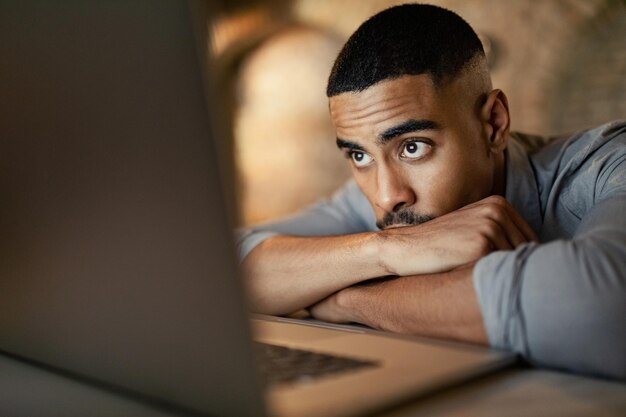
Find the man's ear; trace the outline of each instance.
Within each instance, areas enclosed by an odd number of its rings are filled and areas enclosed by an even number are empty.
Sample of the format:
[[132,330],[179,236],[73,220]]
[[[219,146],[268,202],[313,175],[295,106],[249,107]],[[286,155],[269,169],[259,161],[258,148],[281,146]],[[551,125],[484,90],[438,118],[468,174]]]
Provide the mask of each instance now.
[[489,93],[486,100],[481,109],[481,121],[488,138],[488,144],[490,151],[497,154],[503,152],[508,144],[509,136],[510,118],[508,104],[508,99],[502,90],[496,89]]

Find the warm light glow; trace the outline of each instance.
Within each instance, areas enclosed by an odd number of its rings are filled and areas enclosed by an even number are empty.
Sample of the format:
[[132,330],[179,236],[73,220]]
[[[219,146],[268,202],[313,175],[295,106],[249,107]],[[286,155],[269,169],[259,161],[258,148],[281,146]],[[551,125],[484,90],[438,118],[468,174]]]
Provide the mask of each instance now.
[[241,71],[238,88],[239,104],[235,121],[235,152],[243,187],[242,193],[243,215],[245,223],[256,222],[291,213],[329,194],[344,182],[349,175],[347,165],[335,146],[335,135],[328,112],[328,101],[325,94],[327,78],[334,59],[341,45],[341,41],[321,32],[305,27],[285,30],[269,39],[245,61]]
[[210,45],[210,50],[214,56],[219,56],[224,53],[227,49],[242,39],[249,37],[252,33],[260,31],[269,24],[270,18],[268,11],[265,9],[258,8],[249,10],[230,16],[226,16],[218,19],[211,24]]

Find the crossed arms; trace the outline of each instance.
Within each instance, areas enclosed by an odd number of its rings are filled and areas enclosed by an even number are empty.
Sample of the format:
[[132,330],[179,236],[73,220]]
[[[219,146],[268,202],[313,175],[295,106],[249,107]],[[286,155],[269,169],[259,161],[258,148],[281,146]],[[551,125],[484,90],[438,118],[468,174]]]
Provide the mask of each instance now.
[[[253,310],[269,314],[284,314],[307,307],[313,316],[323,320],[337,322],[357,322],[383,329],[481,343],[488,343],[472,282],[472,263],[493,250],[510,250],[526,242],[537,240],[535,233],[503,197],[492,196],[421,225],[397,228],[384,231],[321,237],[276,236],[267,240],[254,249],[244,261]],[[381,277],[389,277],[379,282],[371,281]]]

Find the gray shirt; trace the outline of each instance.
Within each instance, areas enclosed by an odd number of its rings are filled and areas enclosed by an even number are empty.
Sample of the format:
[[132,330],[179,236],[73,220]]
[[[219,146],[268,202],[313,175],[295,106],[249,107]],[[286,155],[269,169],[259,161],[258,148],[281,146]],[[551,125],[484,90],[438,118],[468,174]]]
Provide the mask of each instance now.
[[[538,234],[541,242],[524,244],[512,251],[497,251],[479,260],[474,270],[473,278],[490,343],[493,347],[519,352],[531,363],[586,373],[626,379],[626,122],[616,122],[570,136],[549,140],[514,133],[506,152],[506,198]],[[332,197],[281,221],[241,230],[238,241],[242,259],[259,243],[271,236],[281,234],[300,236],[338,235],[377,230],[373,209],[353,180],[349,182]]]

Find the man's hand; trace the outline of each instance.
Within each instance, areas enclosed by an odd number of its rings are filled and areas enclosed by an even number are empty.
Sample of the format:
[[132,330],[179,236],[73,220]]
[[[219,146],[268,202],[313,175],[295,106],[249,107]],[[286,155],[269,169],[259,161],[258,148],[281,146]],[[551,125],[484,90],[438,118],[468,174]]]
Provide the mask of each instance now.
[[308,308],[307,309],[310,314],[316,319],[332,323],[341,324],[345,324],[358,321],[350,315],[350,310],[341,305],[338,298],[347,291],[347,288],[331,295]]
[[389,274],[400,276],[416,275],[448,271],[475,261],[494,250],[510,250],[525,242],[538,240],[534,231],[502,196],[491,196],[420,225],[395,228],[386,230],[380,233],[380,260]]
[[318,319],[335,323],[360,323],[378,329],[400,333],[457,340],[474,343],[487,344],[487,338],[482,316],[472,281],[473,266],[441,274],[406,277],[376,281],[356,285],[337,292],[312,306],[308,309],[312,316]]
[[346,323],[355,322],[365,324],[361,318],[351,314],[355,312],[350,309],[349,301],[349,297],[355,293],[368,291],[369,296],[374,296],[379,288],[378,285],[384,282],[398,279],[395,277],[383,277],[362,282],[350,287],[346,288],[331,295],[311,306],[307,309],[311,315],[320,320],[335,323]]

